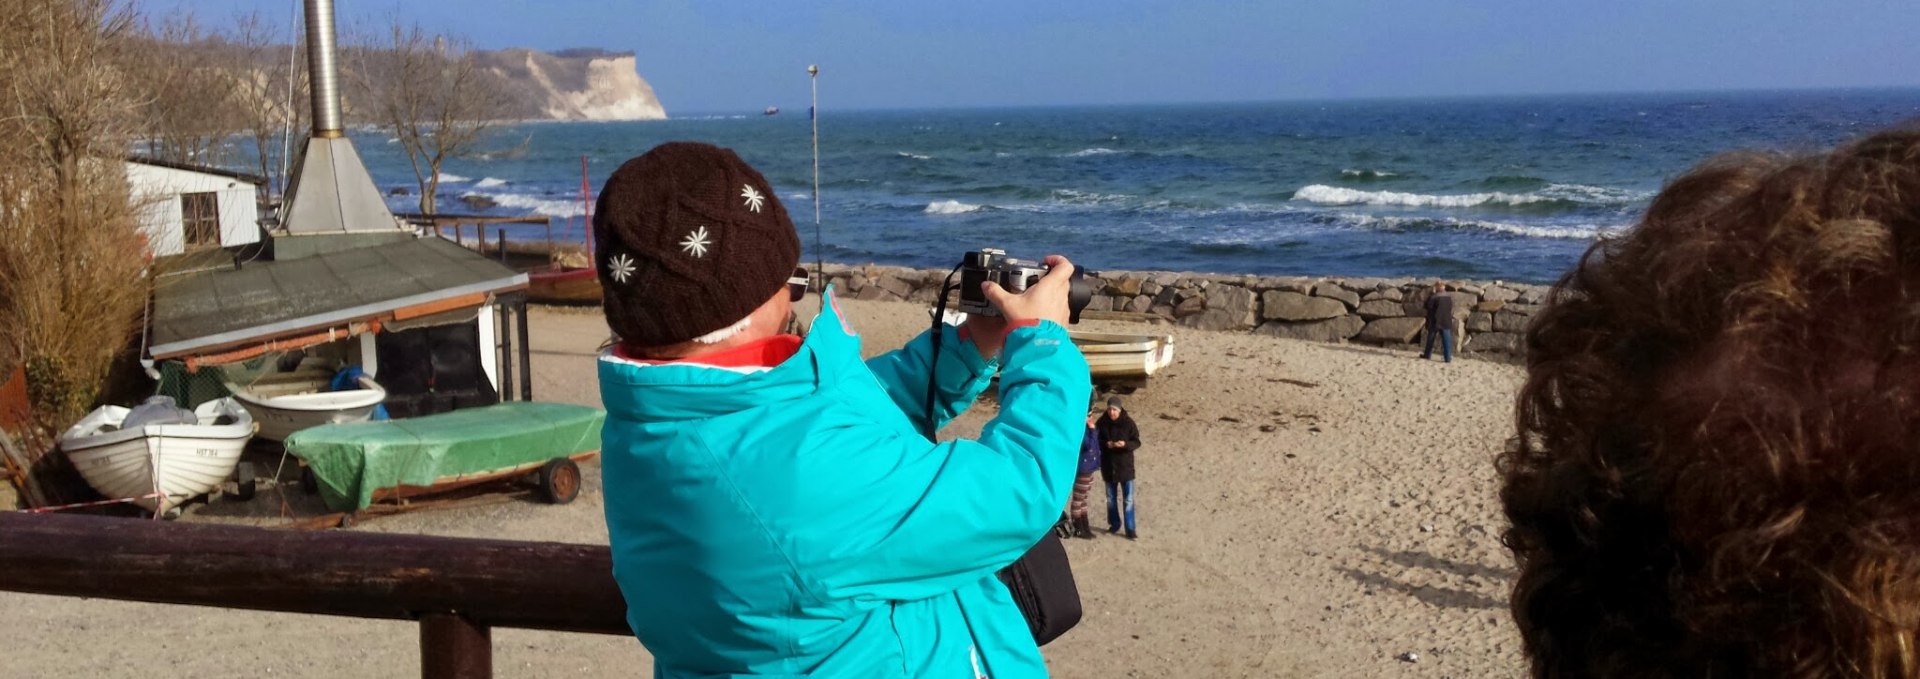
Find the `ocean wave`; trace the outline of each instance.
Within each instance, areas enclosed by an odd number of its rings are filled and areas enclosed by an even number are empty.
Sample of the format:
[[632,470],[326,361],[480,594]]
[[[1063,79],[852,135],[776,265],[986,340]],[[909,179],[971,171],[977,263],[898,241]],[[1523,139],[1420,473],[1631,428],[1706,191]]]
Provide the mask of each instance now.
[[469,178],[451,173],[442,172],[437,175],[441,183],[456,183],[469,181]]
[[1092,156],[1107,155],[1121,153],[1121,151],[1104,147],[1093,147],[1065,154],[1060,157],[1068,158],[1087,157]]
[[[1652,194],[1648,192],[1600,186],[1554,183],[1526,193],[1497,191],[1460,194],[1429,194],[1389,191],[1373,191],[1317,184],[1306,186],[1295,191],[1291,200],[1330,205],[1366,205],[1408,207],[1464,208],[1488,206],[1517,206],[1550,207],[1555,204],[1572,205],[1626,205],[1649,199]],[[1511,182],[1534,178],[1506,177],[1500,179]]]
[[1588,240],[1615,233],[1627,227],[1627,225],[1534,225],[1485,220],[1471,220],[1452,218],[1427,218],[1356,214],[1338,214],[1333,217],[1346,224],[1363,228],[1390,231],[1485,231],[1529,238],[1548,239]]
[[983,205],[963,203],[956,200],[932,201],[922,211],[928,214],[949,215],[970,213],[983,209]]
[[1315,184],[1296,190],[1293,200],[1332,205],[1371,205],[1417,207],[1473,207],[1487,205],[1521,205],[1561,199],[1535,195],[1494,192],[1450,195],[1435,195],[1388,191],[1369,191]]
[[1553,183],[1535,193],[1549,198],[1575,200],[1581,202],[1615,204],[1634,203],[1650,199],[1655,193],[1650,191],[1639,191],[1610,187],[1575,184],[1565,184]]
[[1377,180],[1398,177],[1399,173],[1394,172],[1368,169],[1341,169],[1341,176],[1348,179],[1361,180]]
[[554,199],[523,194],[507,193],[492,194],[475,192],[462,195],[482,196],[493,200],[499,207],[525,209],[533,213],[550,217],[576,217],[584,215],[584,210],[578,198]]
[[933,158],[930,155],[916,154],[905,151],[898,151],[895,153],[900,157],[916,160],[930,160]]
[[811,193],[799,192],[791,193],[786,197],[790,200],[806,200],[811,199],[812,195]]
[[1124,194],[1109,194],[1071,189],[1054,189],[1051,193],[1052,198],[1060,202],[1080,204],[1106,204],[1126,201],[1134,197]]
[[506,180],[490,177],[484,177],[472,185],[477,188],[489,188],[502,186],[508,183]]

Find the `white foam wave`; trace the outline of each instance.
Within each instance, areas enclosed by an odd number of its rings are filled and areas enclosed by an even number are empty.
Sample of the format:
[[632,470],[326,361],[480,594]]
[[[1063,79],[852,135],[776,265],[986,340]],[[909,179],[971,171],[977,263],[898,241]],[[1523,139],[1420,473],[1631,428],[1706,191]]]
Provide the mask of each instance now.
[[1107,194],[1069,189],[1055,189],[1051,193],[1056,200],[1069,203],[1094,204],[1102,204],[1126,201],[1133,197],[1125,194]]
[[491,194],[479,193],[463,194],[481,196],[492,199],[499,207],[524,209],[536,214],[552,217],[576,217],[584,215],[584,210],[578,198],[555,199],[512,193]]
[[930,202],[923,211],[928,214],[947,215],[970,213],[982,209],[982,205],[963,203],[956,200],[945,200]]
[[453,183],[469,181],[469,178],[462,176],[444,172],[440,172],[438,176],[440,182],[445,183]]
[[1560,198],[1530,194],[1512,194],[1499,192],[1447,195],[1435,195],[1388,191],[1367,191],[1315,184],[1304,187],[1295,192],[1293,200],[1332,205],[1375,205],[1421,207],[1472,207],[1484,205],[1520,205],[1555,200]]
[[1385,178],[1398,176],[1398,173],[1387,171],[1382,171],[1366,169],[1342,169],[1341,173],[1343,177],[1356,178]]
[[1093,147],[1065,154],[1061,157],[1076,158],[1120,153],[1120,151],[1114,149],[1103,147]]
[[505,185],[507,182],[501,179],[489,177],[485,177],[474,183],[475,188],[491,188]]
[[1554,198],[1597,203],[1630,203],[1649,199],[1655,194],[1650,191],[1638,191],[1609,187],[1575,184],[1556,184],[1551,184],[1537,192],[1538,195]]
[[1380,215],[1352,214],[1338,214],[1338,218],[1350,224],[1364,228],[1389,230],[1413,227],[1489,231],[1531,238],[1552,239],[1589,240],[1625,229],[1628,225],[1567,225],[1557,226],[1535,225],[1483,220],[1467,220],[1452,218],[1441,218],[1437,219]]
[[791,200],[810,200],[813,194],[802,192],[797,192],[795,193],[790,193],[788,197]]
[[917,160],[930,160],[933,158],[930,155],[916,154],[905,151],[897,151],[897,155],[901,157]]

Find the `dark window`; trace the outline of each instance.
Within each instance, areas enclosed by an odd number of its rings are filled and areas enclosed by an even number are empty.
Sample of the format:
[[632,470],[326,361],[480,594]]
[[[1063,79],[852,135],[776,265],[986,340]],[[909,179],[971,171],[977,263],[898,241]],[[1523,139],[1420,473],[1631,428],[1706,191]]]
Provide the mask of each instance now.
[[185,245],[190,248],[199,247],[216,247],[220,245],[220,229],[219,224],[217,194],[212,192],[182,194],[181,199]]

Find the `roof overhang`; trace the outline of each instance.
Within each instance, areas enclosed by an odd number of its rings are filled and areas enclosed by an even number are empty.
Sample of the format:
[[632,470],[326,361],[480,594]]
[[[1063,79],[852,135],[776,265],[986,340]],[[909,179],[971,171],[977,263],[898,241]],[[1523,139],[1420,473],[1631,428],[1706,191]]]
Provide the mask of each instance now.
[[493,296],[525,290],[529,276],[440,238],[423,238],[403,243],[328,253],[292,261],[252,263],[240,268],[192,274],[156,283],[153,342],[148,353],[155,360],[207,356],[345,329],[348,336],[390,322],[485,305]]

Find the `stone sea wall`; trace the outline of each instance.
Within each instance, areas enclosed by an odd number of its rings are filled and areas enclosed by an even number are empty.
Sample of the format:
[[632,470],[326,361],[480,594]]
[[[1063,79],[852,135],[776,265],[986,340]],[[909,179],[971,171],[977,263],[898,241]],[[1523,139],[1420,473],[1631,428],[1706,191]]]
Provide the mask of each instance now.
[[[1380,345],[1406,345],[1421,342],[1425,302],[1431,295],[1431,279],[1269,277],[1163,272],[1105,272],[1088,277],[1096,291],[1089,310],[1127,313],[1139,320],[1214,331],[1246,331],[1273,336],[1324,342],[1356,342]],[[1454,301],[1457,351],[1518,355],[1521,351],[1521,334],[1548,295],[1548,286],[1482,281],[1448,281]],[[932,304],[948,272],[876,265],[827,265],[826,275],[842,294],[859,300],[908,301]]]

